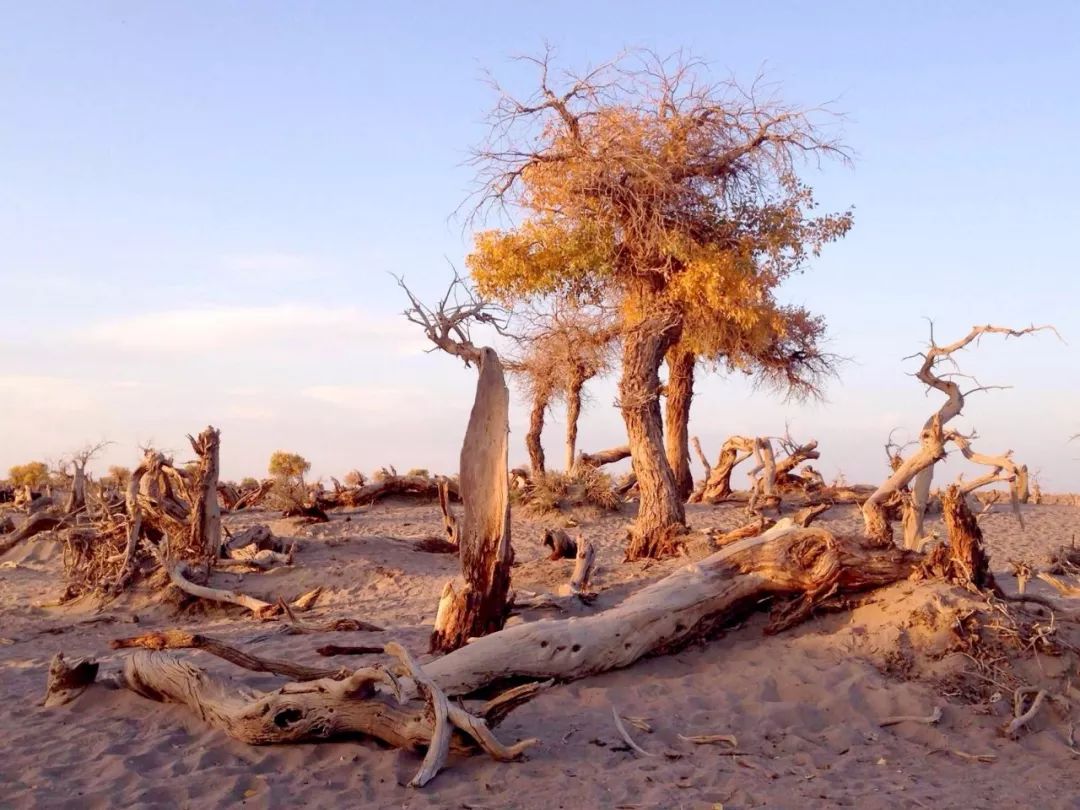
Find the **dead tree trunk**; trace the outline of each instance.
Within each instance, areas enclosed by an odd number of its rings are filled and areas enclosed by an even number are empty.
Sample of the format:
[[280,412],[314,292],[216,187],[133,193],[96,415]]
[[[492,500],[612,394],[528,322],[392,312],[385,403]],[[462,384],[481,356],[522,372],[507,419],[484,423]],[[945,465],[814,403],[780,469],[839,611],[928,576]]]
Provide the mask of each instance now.
[[962,411],[965,401],[965,394],[951,377],[934,374],[936,364],[969,345],[985,334],[1003,334],[1007,337],[1018,337],[1054,327],[1047,326],[1031,327],[1021,330],[987,325],[974,327],[966,337],[945,346],[938,346],[934,341],[932,331],[930,348],[922,356],[924,361],[915,376],[924,384],[945,394],[947,401],[925,421],[920,436],[920,449],[898,466],[890,476],[863,505],[864,529],[867,539],[879,544],[889,544],[893,542],[891,527],[884,504],[915,480],[910,515],[905,532],[905,546],[913,548],[920,544],[924,533],[923,520],[933,473],[933,464],[945,457],[945,425]]
[[461,592],[444,593],[431,641],[431,650],[449,651],[464,645],[469,638],[489,634],[502,628],[508,612],[507,599],[513,555],[510,539],[508,465],[509,397],[500,362],[495,350],[484,348],[480,350],[479,373],[475,399],[460,458],[460,491],[464,506],[460,527],[460,555],[465,584]]
[[192,498],[190,522],[190,548],[202,549],[205,561],[209,565],[219,556],[221,545],[221,514],[217,495],[219,471],[220,431],[208,426],[197,438],[188,435],[189,441],[199,460],[198,465],[197,479],[192,488]]
[[549,403],[548,396],[537,393],[534,398],[530,414],[529,428],[526,434],[526,444],[530,460],[531,474],[533,478],[538,478],[545,473],[545,456],[542,444],[542,434],[546,412]]
[[930,575],[943,578],[961,585],[998,592],[998,587],[989,568],[989,561],[982,544],[983,536],[976,518],[968,506],[966,497],[959,486],[954,484],[947,487],[941,498],[943,517],[947,532],[948,544],[937,545],[923,564],[923,571]]
[[674,474],[678,494],[685,502],[693,490],[693,478],[690,467],[689,440],[688,426],[693,394],[694,374],[696,359],[694,353],[675,345],[667,352],[666,361],[668,372],[665,405],[665,441],[667,461]]
[[1030,500],[1029,477],[1029,472],[1026,463],[1018,468],[1017,478],[1015,490],[1017,495],[1017,499],[1020,504],[1027,504]]
[[65,514],[72,515],[83,510],[86,505],[86,486],[85,463],[77,460],[73,464],[74,469],[72,483],[72,487],[65,506]]
[[730,481],[734,468],[753,453],[753,440],[739,436],[733,436],[726,440],[721,449],[717,462],[709,468],[706,480],[700,492],[695,494],[693,500],[706,503],[719,503],[733,494]]

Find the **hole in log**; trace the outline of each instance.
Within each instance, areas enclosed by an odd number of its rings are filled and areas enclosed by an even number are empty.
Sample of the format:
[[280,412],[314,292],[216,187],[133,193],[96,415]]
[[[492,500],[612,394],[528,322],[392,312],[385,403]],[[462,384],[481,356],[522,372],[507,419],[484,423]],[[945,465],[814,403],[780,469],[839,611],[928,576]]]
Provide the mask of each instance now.
[[298,709],[293,708],[291,709],[286,709],[277,713],[274,717],[274,724],[280,728],[284,728],[302,718],[302,712]]
[[541,648],[545,648],[548,646],[549,642],[545,640],[540,643]]
[[571,646],[571,651],[574,653],[579,652],[581,648],[581,644],[575,644]]

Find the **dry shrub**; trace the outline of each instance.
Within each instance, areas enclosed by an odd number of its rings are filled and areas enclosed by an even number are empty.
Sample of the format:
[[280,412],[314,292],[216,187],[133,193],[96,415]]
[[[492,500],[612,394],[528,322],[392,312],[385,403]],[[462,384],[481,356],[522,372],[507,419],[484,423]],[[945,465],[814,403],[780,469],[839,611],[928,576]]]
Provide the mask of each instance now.
[[428,469],[424,468],[412,468],[405,474],[409,477],[416,477],[429,478],[431,477]]
[[612,478],[607,474],[595,468],[580,468],[571,473],[559,472],[548,472],[532,478],[528,487],[520,493],[519,500],[530,513],[541,516],[559,512],[570,508],[590,506],[609,511],[617,511],[623,502],[614,489]]

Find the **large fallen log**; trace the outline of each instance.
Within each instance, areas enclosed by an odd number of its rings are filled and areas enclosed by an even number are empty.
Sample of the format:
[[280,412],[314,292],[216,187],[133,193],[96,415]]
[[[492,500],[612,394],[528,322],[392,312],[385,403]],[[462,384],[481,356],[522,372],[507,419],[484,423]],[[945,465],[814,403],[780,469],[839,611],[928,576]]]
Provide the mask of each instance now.
[[787,518],[763,534],[733,543],[703,560],[687,566],[637,592],[617,606],[590,616],[525,623],[480,638],[424,666],[435,683],[449,695],[466,695],[491,684],[517,678],[571,680],[630,665],[645,655],[669,652],[734,621],[767,598],[796,598],[806,613],[822,598],[880,587],[910,575],[921,556],[898,548],[865,549],[857,539],[839,538],[821,528],[798,528]]
[[[313,741],[360,733],[401,749],[426,752],[420,769],[410,784],[420,788],[438,773],[450,753],[465,754],[483,751],[501,762],[516,759],[537,740],[529,739],[505,747],[489,731],[511,711],[545,688],[541,685],[521,686],[482,705],[476,715],[450,702],[403,647],[391,641],[384,649],[400,662],[397,674],[383,667],[364,667],[343,678],[328,678],[288,684],[275,691],[262,694],[234,689],[223,681],[167,653],[138,650],[125,660],[123,670],[111,678],[113,683],[155,701],[177,703],[189,707],[208,724],[235,739],[255,745]],[[51,666],[46,705],[61,705],[91,685],[98,673],[93,662],[79,661],[71,668],[59,653]],[[408,678],[408,694],[402,690],[402,677]]]
[[455,482],[443,478],[415,475],[395,475],[391,474],[380,479],[357,487],[343,488],[339,491],[322,493],[317,502],[324,508],[344,507],[353,508],[369,505],[382,498],[393,496],[404,496],[425,499],[436,499],[440,497],[440,484],[445,485],[448,498],[459,500],[458,486]]

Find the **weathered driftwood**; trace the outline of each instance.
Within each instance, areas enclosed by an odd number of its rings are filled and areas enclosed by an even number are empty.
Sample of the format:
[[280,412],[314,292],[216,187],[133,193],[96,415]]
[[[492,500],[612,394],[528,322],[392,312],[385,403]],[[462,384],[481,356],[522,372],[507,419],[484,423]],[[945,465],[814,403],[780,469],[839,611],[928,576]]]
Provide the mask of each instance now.
[[[1020,507],[1021,499],[1020,490],[1022,478],[1026,478],[1026,472],[1011,459],[1012,451],[1010,450],[999,456],[992,456],[974,451],[971,446],[969,437],[953,431],[948,436],[967,460],[973,463],[991,467],[990,471],[983,475],[960,484],[960,493],[966,496],[991,483],[1004,481],[1008,483],[1011,507],[1021,529],[1025,529]],[[1026,487],[1026,480],[1022,485]]]
[[45,707],[52,707],[66,704],[80,695],[93,683],[97,676],[99,665],[90,659],[78,659],[70,664],[65,661],[63,653],[59,651],[51,661],[47,679],[46,693],[41,705]]
[[947,487],[941,498],[944,521],[946,525],[948,544],[940,544],[933,549],[922,564],[924,574],[980,589],[988,589],[996,593],[1001,593],[989,568],[989,559],[985,553],[982,542],[982,532],[959,486],[953,484]]
[[0,557],[11,551],[14,547],[40,533],[55,530],[68,524],[66,516],[48,512],[42,512],[30,516],[20,528],[0,538]]
[[220,432],[210,425],[196,437],[188,435],[188,439],[198,459],[198,468],[191,494],[189,529],[189,549],[200,549],[204,562],[209,564],[218,556],[221,545],[221,516],[217,493],[219,476]]
[[550,560],[556,560],[565,558],[569,559],[576,558],[578,551],[578,543],[567,534],[563,529],[554,528],[545,530],[542,541],[542,545],[551,549]]
[[670,651],[735,620],[766,598],[796,597],[804,616],[824,597],[881,587],[911,574],[920,556],[897,548],[866,549],[859,543],[817,528],[800,529],[785,519],[762,535],[738,541],[699,562],[687,566],[631,595],[621,604],[593,615],[557,620],[544,620],[514,626],[481,638],[424,666],[435,683],[449,695],[463,695],[508,678],[571,680],[626,666],[646,655]]
[[265,658],[253,655],[217,639],[183,630],[166,630],[151,632],[140,636],[114,639],[110,644],[112,649],[140,648],[157,651],[172,649],[199,649],[236,665],[252,671],[277,674],[298,681],[310,681],[328,678],[338,680],[349,676],[349,670],[306,666],[289,661]]
[[441,598],[431,639],[431,649],[445,651],[460,647],[470,638],[499,630],[505,623],[513,552],[510,540],[510,512],[508,471],[509,395],[498,356],[493,349],[479,349],[479,372],[475,398],[460,457],[460,485],[464,506],[460,527],[459,544],[464,585],[458,590],[448,583]]
[[[269,603],[248,594],[198,584],[190,579],[187,562],[180,561],[165,565],[170,581],[183,592],[201,599],[240,606],[250,611],[255,618],[266,619],[281,615],[284,611],[281,602]],[[318,597],[322,589],[318,588],[295,600],[290,606],[295,610],[304,610],[310,608]]]
[[690,496],[691,502],[720,503],[732,494],[731,475],[735,467],[753,455],[754,441],[745,437],[731,436],[723,443],[717,462],[713,465],[708,465],[700,448],[700,443],[695,436],[694,444],[707,467],[707,474],[704,484]]
[[324,508],[343,507],[355,508],[369,505],[382,498],[394,496],[428,499],[441,498],[440,487],[445,488],[447,501],[451,499],[460,499],[458,485],[449,479],[417,475],[390,475],[354,488],[345,488],[336,493],[323,493],[319,501]]
[[576,544],[575,567],[569,585],[569,590],[572,595],[580,596],[587,593],[595,562],[595,547],[591,541],[580,539]]
[[776,521],[768,518],[763,515],[759,515],[747,524],[725,533],[714,531],[709,532],[713,548],[720,549],[730,545],[737,541],[758,536],[776,525]]
[[622,445],[592,453],[582,452],[578,455],[576,464],[584,466],[596,468],[607,464],[615,463],[631,457],[631,451],[629,445]]
[[275,483],[273,479],[264,479],[258,483],[256,487],[242,491],[232,505],[227,507],[232,511],[239,511],[258,506],[264,501],[271,491]]
[[450,481],[444,477],[438,480],[437,489],[440,508],[447,542],[456,547],[460,545],[460,528],[456,517],[450,505]]
[[[489,728],[543,689],[544,685],[521,686],[480,707],[475,715],[452,703],[401,645],[389,643],[384,650],[400,662],[397,674],[380,666],[360,668],[343,678],[333,677],[288,684],[270,693],[240,692],[215,677],[167,653],[139,650],[124,660],[123,670],[115,678],[115,683],[149,699],[186,705],[209,725],[242,742],[257,745],[323,740],[346,735],[364,734],[405,750],[426,751],[421,768],[410,784],[421,787],[438,773],[450,753],[467,754],[483,751],[501,762],[516,759],[537,740],[525,740],[506,747],[496,739]],[[54,681],[71,680],[60,655]],[[403,676],[408,678],[408,692],[403,691]],[[87,681],[84,673],[78,680]]]

